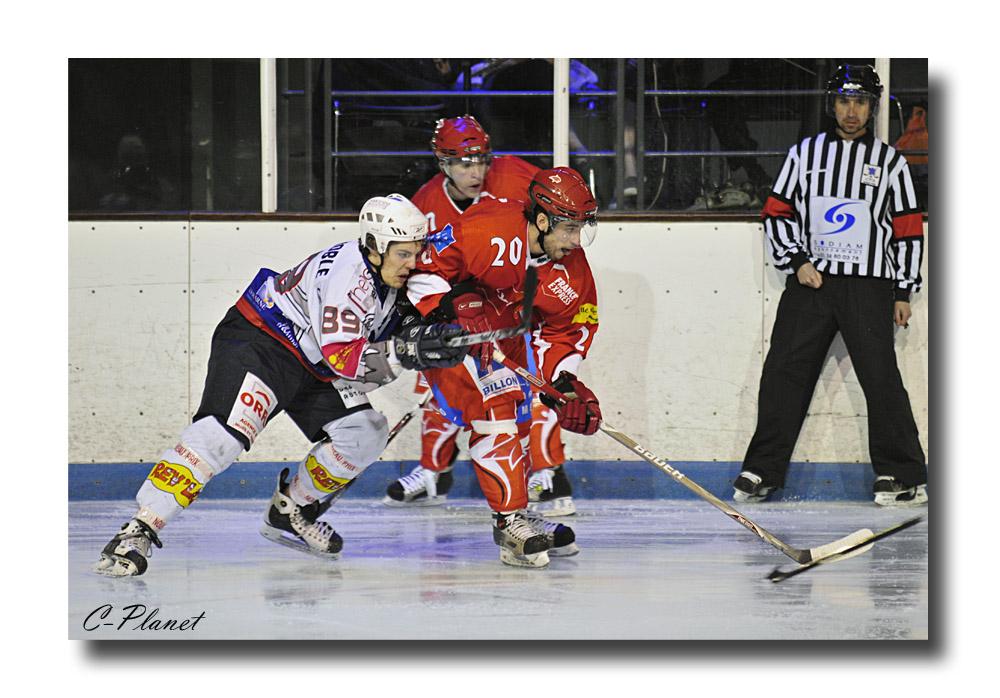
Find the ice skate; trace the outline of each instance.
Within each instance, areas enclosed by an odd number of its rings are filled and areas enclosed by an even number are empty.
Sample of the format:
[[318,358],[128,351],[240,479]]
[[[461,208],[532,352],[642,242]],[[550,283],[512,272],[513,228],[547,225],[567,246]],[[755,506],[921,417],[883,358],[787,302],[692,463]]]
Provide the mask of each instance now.
[[548,517],[558,517],[576,514],[575,504],[572,498],[572,488],[562,465],[533,472],[528,483],[529,511]]
[[388,486],[386,495],[383,500],[384,505],[397,507],[414,507],[437,506],[444,504],[453,482],[453,476],[450,469],[439,473],[417,465],[410,473],[393,482]]
[[875,504],[882,506],[891,507],[919,506],[928,502],[928,497],[925,484],[916,485],[912,487],[908,487],[891,476],[878,476],[875,481],[873,491]]
[[766,501],[778,487],[770,484],[765,484],[761,476],[749,471],[741,471],[734,482],[734,492],[733,499],[737,502],[747,502],[754,503]]
[[337,559],[344,543],[341,538],[327,522],[316,521],[331,505],[334,498],[321,502],[317,501],[305,506],[298,506],[287,493],[288,489],[287,477],[290,470],[286,468],[280,473],[276,490],[272,498],[260,532],[267,540],[310,554],[330,559]]
[[135,518],[122,525],[121,531],[112,538],[102,551],[100,560],[93,569],[100,574],[112,577],[139,576],[146,571],[152,551],[151,546],[163,547],[155,531],[145,523]]
[[551,545],[547,534],[537,531],[527,520],[523,511],[506,514],[494,513],[493,539],[496,544],[500,546],[500,560],[505,564],[519,567],[542,568],[549,564],[548,550]]
[[547,552],[552,557],[566,557],[578,554],[580,550],[575,541],[575,534],[572,528],[563,524],[547,520],[543,515],[529,511],[525,515],[526,521],[537,531],[546,535],[550,546]]

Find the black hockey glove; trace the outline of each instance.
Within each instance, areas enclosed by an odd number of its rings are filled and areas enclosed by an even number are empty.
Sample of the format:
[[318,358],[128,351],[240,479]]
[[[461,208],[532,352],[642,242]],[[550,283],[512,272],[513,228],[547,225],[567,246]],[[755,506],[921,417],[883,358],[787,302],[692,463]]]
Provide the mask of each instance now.
[[447,368],[460,363],[469,352],[469,347],[453,347],[446,344],[447,340],[464,334],[462,327],[455,325],[438,323],[429,325],[413,324],[403,328],[392,338],[396,356],[402,366],[407,369],[420,370],[432,368]]

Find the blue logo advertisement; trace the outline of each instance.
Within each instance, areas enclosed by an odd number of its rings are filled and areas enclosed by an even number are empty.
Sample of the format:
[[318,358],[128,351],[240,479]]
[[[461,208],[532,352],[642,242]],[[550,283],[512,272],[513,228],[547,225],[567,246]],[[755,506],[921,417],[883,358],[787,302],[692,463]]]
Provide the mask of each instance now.
[[842,224],[840,228],[826,233],[818,233],[821,235],[833,235],[844,231],[853,226],[856,219],[852,214],[838,212],[841,208],[851,205],[851,203],[844,203],[831,207],[824,215],[824,220],[834,225]]

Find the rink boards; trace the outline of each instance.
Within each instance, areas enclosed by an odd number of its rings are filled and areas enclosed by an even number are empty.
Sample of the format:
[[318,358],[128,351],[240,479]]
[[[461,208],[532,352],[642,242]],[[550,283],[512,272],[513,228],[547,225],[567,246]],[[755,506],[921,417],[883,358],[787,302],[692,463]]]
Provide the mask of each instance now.
[[[769,265],[760,224],[745,222],[601,223],[597,240],[587,253],[598,285],[600,330],[580,375],[600,397],[605,418],[662,456],[691,465],[690,476],[711,481],[732,478],[733,464],[741,459],[755,424],[757,385],[784,277]],[[136,464],[149,461],[176,439],[200,401],[212,329],[261,266],[283,270],[330,244],[357,236],[357,224],[283,221],[179,221],[75,221],[69,223],[69,461],[75,464]],[[867,463],[866,403],[839,337],[827,360],[793,460],[807,463],[819,481],[844,470],[853,483],[867,477],[868,467],[843,469],[823,464]],[[923,267],[925,290],[914,298],[910,329],[897,331],[896,352],[925,450],[928,446],[928,331],[929,253]],[[610,460],[638,476],[666,479],[606,437],[566,435],[568,456],[596,474]],[[283,415],[270,424],[245,459],[273,473],[273,462],[299,460],[306,450],[306,440]],[[371,397],[392,424],[415,404],[412,376],[406,376]],[[383,456],[385,473],[398,472],[400,462],[418,458],[417,430],[412,424]],[[71,468],[71,483],[88,477],[81,466]],[[593,496],[630,496],[620,492]]]

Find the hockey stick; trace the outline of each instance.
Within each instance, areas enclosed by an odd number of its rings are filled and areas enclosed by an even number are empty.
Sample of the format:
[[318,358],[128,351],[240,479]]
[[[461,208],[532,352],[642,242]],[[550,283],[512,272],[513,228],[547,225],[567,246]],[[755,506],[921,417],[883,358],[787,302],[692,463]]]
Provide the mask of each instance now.
[[386,446],[388,446],[399,432],[412,420],[414,416],[428,404],[433,395],[432,391],[428,388],[427,392],[424,395],[416,408],[405,414],[390,431],[387,437]]
[[533,266],[529,266],[526,273],[521,313],[522,317],[521,323],[514,327],[505,328],[455,337],[446,340],[446,344],[453,347],[468,346],[505,339],[521,335],[531,330],[532,322],[532,313],[537,285],[537,269]]
[[[800,564],[804,564],[839,553],[843,553],[869,539],[872,533],[869,529],[861,529],[845,537],[815,548],[800,549],[790,546],[690,479],[663,459],[659,457],[619,430],[603,421],[599,428],[607,435],[662,471],[769,544]],[[539,391],[561,403],[566,403],[568,399],[545,382],[512,361],[495,347],[493,358],[526,380]]]
[[899,532],[915,525],[925,518],[921,515],[894,525],[868,537],[852,546],[844,550],[816,559],[796,569],[786,572],[776,568],[768,575],[767,579],[773,582],[778,583],[796,575],[800,574],[820,565],[845,559],[870,548],[874,542]]

